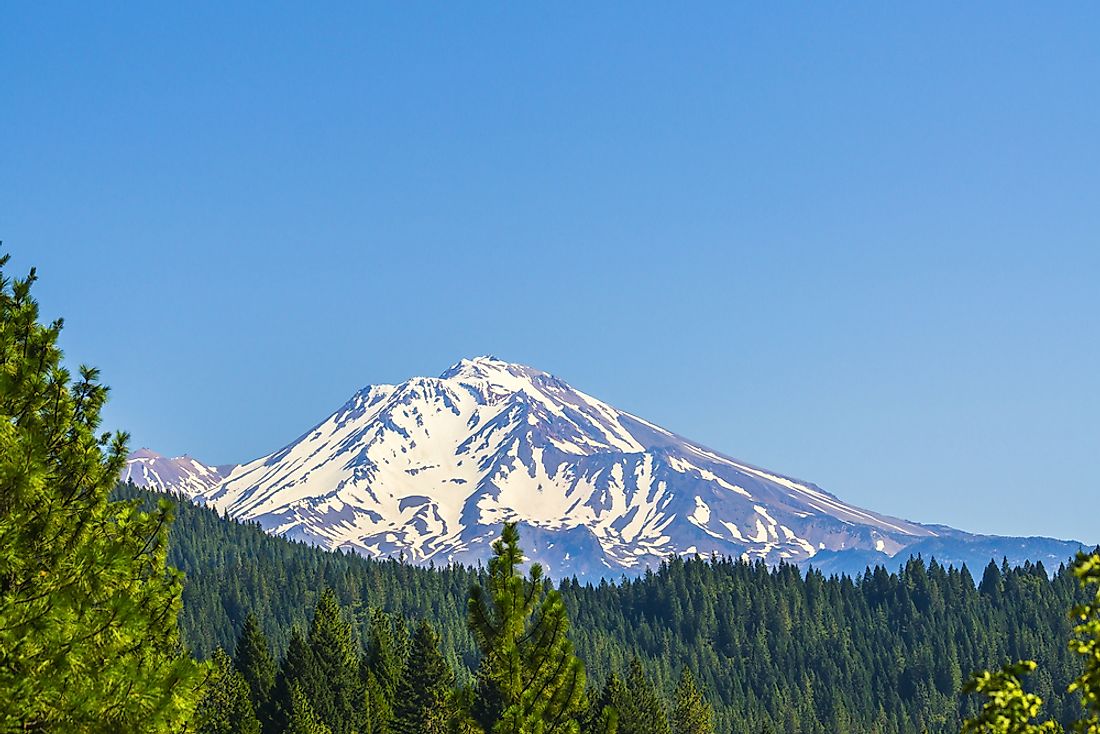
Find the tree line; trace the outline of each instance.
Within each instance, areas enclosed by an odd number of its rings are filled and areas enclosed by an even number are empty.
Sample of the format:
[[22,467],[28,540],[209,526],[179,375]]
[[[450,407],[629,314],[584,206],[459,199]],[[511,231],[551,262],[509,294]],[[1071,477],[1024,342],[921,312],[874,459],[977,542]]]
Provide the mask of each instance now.
[[[674,558],[637,578],[591,584],[565,579],[556,585],[572,624],[568,632],[593,686],[602,686],[612,674],[626,675],[635,656],[661,697],[671,699],[684,669],[692,673],[712,708],[718,732],[892,733],[956,732],[964,719],[978,712],[977,699],[960,699],[958,692],[971,673],[1018,659],[1036,659],[1040,669],[1028,682],[1057,720],[1069,723],[1077,713],[1077,698],[1065,690],[1080,664],[1067,646],[1073,630],[1065,611],[1086,599],[1068,564],[1050,572],[1040,564],[990,563],[976,579],[967,568],[946,568],[933,560],[913,559],[895,573],[878,566],[854,578],[722,558]],[[460,685],[470,685],[479,661],[478,646],[466,620],[467,593],[472,584],[485,584],[487,569],[459,567],[418,568],[395,560],[374,560],[347,553],[327,551],[268,535],[254,524],[230,521],[208,508],[181,503],[169,540],[169,561],[187,574],[181,623],[184,638],[196,653],[208,657],[217,646],[232,651],[248,612],[253,613],[278,656],[286,650],[294,626],[306,627],[322,586],[330,588],[346,611],[361,645],[367,649],[374,609],[408,620],[429,619],[440,638],[440,650]],[[123,486],[120,496],[153,498],[150,492]]]
[[430,622],[422,619],[410,628],[402,618],[374,609],[369,616],[366,647],[360,644],[348,609],[341,607],[334,591],[322,589],[307,630],[295,627],[279,664],[255,614],[247,615],[231,656],[219,648],[213,654],[213,677],[197,709],[197,734],[499,734],[713,734],[712,711],[688,670],[683,672],[672,701],[664,701],[636,658],[623,678],[613,673],[599,689],[588,689],[585,669],[566,634],[570,623],[560,594],[546,583],[537,564],[525,578],[519,571],[522,558],[516,526],[508,524],[494,547],[484,585],[470,587],[466,621],[477,642],[480,660],[470,685],[460,685],[440,646],[440,638]]

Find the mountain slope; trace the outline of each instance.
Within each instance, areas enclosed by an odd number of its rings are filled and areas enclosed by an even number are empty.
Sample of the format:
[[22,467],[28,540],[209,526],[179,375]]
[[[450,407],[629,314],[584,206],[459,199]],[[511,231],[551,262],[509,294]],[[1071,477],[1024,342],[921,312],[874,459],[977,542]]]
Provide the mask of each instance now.
[[973,536],[942,526],[926,526],[855,507],[812,485],[738,461],[613,407],[542,371],[488,357],[461,361],[437,378],[413,378],[399,385],[373,385],[359,391],[344,406],[281,450],[234,468],[223,477],[180,469],[181,487],[171,486],[169,471],[139,456],[133,461],[158,478],[157,489],[175,489],[238,518],[257,521],[269,531],[331,548],[343,548],[373,556],[402,556],[416,563],[474,562],[485,558],[500,522],[515,519],[524,524],[530,557],[543,563],[553,575],[612,575],[651,567],[668,555],[698,553],[806,563],[823,550],[834,565],[833,554],[861,551],[884,559],[924,540],[965,543]]
[[143,448],[129,455],[126,467],[121,477],[122,481],[131,481],[137,485],[164,492],[172,492],[192,498],[197,498],[217,487],[228,477],[236,465],[209,466],[187,455],[169,458],[161,455],[147,448]]

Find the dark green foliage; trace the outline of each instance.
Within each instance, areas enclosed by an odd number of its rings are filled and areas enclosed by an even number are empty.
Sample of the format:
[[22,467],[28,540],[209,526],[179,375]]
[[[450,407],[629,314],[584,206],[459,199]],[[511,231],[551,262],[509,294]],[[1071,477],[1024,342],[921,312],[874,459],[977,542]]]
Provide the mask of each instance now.
[[454,683],[454,674],[440,653],[438,636],[428,622],[422,621],[416,628],[398,687],[394,706],[395,710],[393,729],[395,734],[444,734],[448,731],[450,698]]
[[269,718],[272,732],[280,732],[289,726],[295,701],[304,700],[309,709],[309,717],[315,717],[311,701],[315,689],[323,684],[317,671],[311,648],[300,628],[295,626],[292,631],[290,641],[282,661],[273,691]]
[[351,624],[332,591],[326,588],[321,592],[306,636],[295,626],[273,689],[269,729],[274,732],[282,732],[293,724],[302,728],[316,721],[334,734],[377,734],[382,730],[371,728],[369,703],[361,675],[361,646]]
[[[1016,663],[1003,665],[997,672],[983,671],[973,676],[963,689],[964,693],[977,693],[985,699],[979,714],[964,721],[962,729],[963,734],[1030,734],[1057,733],[1063,731],[1061,723],[1049,719],[1039,722],[1032,721],[1041,715],[1042,697],[1024,689],[1021,679],[1037,670],[1036,662],[1029,660],[1022,660]],[[1081,734],[1100,734],[1100,549],[1090,555],[1079,553],[1072,571],[1080,583],[1085,599],[1073,607],[1069,615],[1076,623],[1068,649],[1082,657],[1083,671],[1067,686],[1070,693],[1079,693],[1083,712],[1073,721],[1072,730]]]
[[334,734],[350,734],[359,730],[362,695],[360,676],[360,646],[349,621],[345,618],[334,593],[326,588],[321,592],[309,633],[308,642],[311,653],[311,677],[300,685],[316,715]]
[[[1041,667],[1027,681],[1052,716],[1066,724],[1081,714],[1077,697],[1064,689],[1080,672],[1079,660],[1067,647],[1073,626],[1064,612],[1087,599],[1069,568],[1059,568],[1051,578],[1039,563],[1004,570],[998,563],[996,593],[980,593],[969,572],[915,559],[894,574],[878,568],[854,579],[727,559],[674,559],[653,573],[619,583],[582,584],[567,580],[558,586],[571,620],[569,635],[593,680],[604,681],[637,654],[660,693],[670,697],[682,668],[691,668],[713,709],[716,732],[831,734],[843,730],[900,734],[957,732],[963,718],[977,713],[978,701],[957,699],[961,682],[976,670],[994,668],[1009,660],[1035,659]],[[461,684],[469,684],[478,659],[465,616],[467,590],[472,583],[485,583],[485,575],[466,568],[426,569],[325,551],[267,536],[257,526],[227,522],[210,510],[183,504],[172,529],[169,561],[188,573],[181,624],[190,646],[208,656],[217,645],[232,648],[248,610],[255,611],[277,654],[285,652],[293,624],[307,625],[321,584],[331,587],[345,606],[375,607],[408,619],[429,619],[440,635],[440,648]],[[369,615],[359,614],[356,629],[365,648],[369,641]],[[153,496],[123,486],[122,496]]]
[[[498,566],[498,578],[507,583],[490,587],[497,590],[493,607],[481,606],[487,639],[511,641],[499,656],[489,647],[483,659],[513,660],[514,680],[486,677],[509,703],[482,729],[471,719],[468,689],[455,687],[454,674],[440,649],[439,638],[430,624],[422,621],[410,641],[406,625],[400,619],[376,609],[371,611],[368,626],[369,649],[364,656],[349,619],[330,588],[321,592],[306,636],[295,627],[273,688],[265,682],[270,679],[266,642],[250,614],[237,645],[242,654],[235,667],[219,649],[214,653],[218,675],[203,706],[203,731],[223,732],[236,720],[251,734],[260,728],[252,711],[253,690],[239,668],[255,671],[257,695],[269,697],[273,711],[267,728],[273,733],[322,731],[334,734],[485,734],[486,730],[514,734],[545,734],[578,731],[571,716],[583,693],[583,673],[564,634],[567,628],[564,607],[556,592],[542,584],[536,570],[530,582],[515,574],[514,564],[510,573]],[[519,558],[518,539],[512,527],[497,549],[509,558]],[[508,638],[496,631],[509,624],[517,633]],[[501,588],[519,589],[521,595],[509,597]],[[504,604],[509,613],[499,613],[497,603]],[[471,589],[471,602],[480,595]]]
[[372,687],[370,708],[371,712],[372,730],[377,734],[389,731],[393,716],[393,706],[405,661],[407,632],[404,622],[375,608],[369,616],[367,654],[364,661],[365,670],[364,681],[369,681]]
[[963,734],[1043,734],[1048,732],[1055,734],[1063,730],[1055,722],[1049,721],[1038,723],[1032,721],[1041,713],[1042,701],[1040,697],[1024,690],[1021,679],[1035,670],[1036,666],[1033,661],[1020,661],[1013,664],[1007,664],[995,672],[986,671],[978,674],[962,688],[964,693],[977,693],[986,699],[978,715],[965,721],[961,730]]
[[167,502],[143,513],[134,504],[108,501],[126,458],[126,435],[97,434],[108,391],[93,368],[81,367],[75,380],[64,367],[57,343],[62,323],[40,324],[37,304],[30,294],[35,275],[13,282],[2,273],[9,257],[0,257],[0,731],[116,732],[178,730],[190,718],[200,695],[204,670],[184,653],[177,628],[183,578],[165,564],[171,511]]
[[718,732],[758,731],[766,725],[776,732],[880,731],[884,734],[957,731],[962,718],[974,711],[974,702],[959,703],[956,693],[963,677],[976,669],[1010,659],[1039,656],[1049,674],[1032,682],[1061,720],[1072,718],[1072,701],[1063,688],[1074,675],[1075,662],[1065,647],[1071,628],[1062,611],[1080,596],[1071,573],[1062,568],[1051,580],[1041,566],[1029,564],[1002,573],[1003,590],[996,597],[980,594],[968,572],[913,559],[896,575],[879,568],[857,579],[832,578],[786,566],[774,569],[732,560],[673,559],[656,573],[616,585],[584,586],[565,583],[562,590],[574,622],[572,635],[593,676],[602,677],[622,667],[636,649],[660,691],[670,693],[680,669],[691,668],[715,709],[714,726]]
[[362,667],[363,676],[362,713],[364,734],[390,734],[393,716],[393,700],[386,692],[375,676],[364,663]]
[[672,734],[714,734],[712,707],[707,703],[690,670],[684,667],[675,692],[670,718]]
[[260,724],[253,708],[249,686],[228,655],[219,649],[214,653],[212,673],[204,689],[205,693],[196,712],[197,734],[260,734]]
[[267,639],[260,627],[256,615],[249,613],[246,618],[235,648],[234,663],[249,687],[251,701],[254,709],[261,722],[270,718],[272,692],[275,685],[277,670]]
[[581,728],[582,734],[617,734],[619,715],[616,703],[625,700],[626,695],[625,686],[617,673],[612,672],[596,695],[590,698],[588,709],[581,721]]
[[477,673],[475,717],[486,731],[495,734],[557,734],[577,731],[585,683],[585,673],[580,660],[573,655],[572,644],[567,637],[568,617],[560,594],[545,581],[537,564],[532,565],[528,579],[518,570],[523,558],[516,524],[506,523],[500,538],[494,542],[485,591],[478,583],[471,587],[468,608],[468,621],[482,656]]
[[633,658],[629,665],[625,687],[618,691],[612,700],[615,708],[618,712],[618,734],[670,734],[670,727],[662,696],[657,691],[647,676],[640,660]]
[[472,716],[474,692],[472,688],[463,686],[453,690],[448,702],[450,721],[448,730],[449,734],[486,734]]
[[288,719],[284,734],[332,734],[331,729],[322,722],[313,709],[307,697],[299,686],[294,684],[289,691],[289,699],[286,706],[288,713]]
[[[351,554],[332,552],[267,535],[255,524],[227,521],[213,510],[181,502],[170,534],[169,561],[187,575],[180,625],[191,648],[199,655],[210,656],[215,648],[233,649],[248,613],[254,613],[278,658],[286,651],[294,627],[308,628],[321,587],[330,588],[355,619],[357,636],[364,649],[370,649],[369,607],[378,608],[406,619],[431,619],[440,635],[442,652],[465,682],[476,663],[475,646],[464,617],[469,586],[480,578],[476,572],[463,568],[447,568],[437,571],[405,565],[395,560],[375,561]],[[144,499],[147,506],[154,506],[164,496],[121,484],[115,493],[119,499]]]

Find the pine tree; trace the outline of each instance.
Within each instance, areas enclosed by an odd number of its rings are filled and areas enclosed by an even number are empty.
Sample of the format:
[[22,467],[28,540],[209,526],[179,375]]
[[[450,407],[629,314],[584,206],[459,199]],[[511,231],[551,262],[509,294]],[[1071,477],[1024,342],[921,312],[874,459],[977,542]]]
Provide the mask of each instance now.
[[204,690],[205,694],[196,711],[197,734],[260,734],[260,724],[252,706],[250,689],[247,682],[224,651],[218,649],[212,658],[213,670]]
[[311,648],[300,628],[294,626],[286,654],[282,661],[273,692],[271,707],[271,729],[276,732],[281,732],[289,726],[292,710],[292,703],[295,691],[309,703],[311,713],[313,709],[311,701],[315,691],[324,684],[319,676]]
[[631,661],[625,686],[615,703],[619,713],[618,734],[670,734],[669,722],[663,701],[646,675],[639,659],[635,657]]
[[995,597],[999,595],[1002,589],[1003,580],[1003,575],[1001,570],[995,562],[991,560],[984,571],[982,580],[979,585],[979,589],[982,594]]
[[9,256],[0,257],[0,730],[66,731],[162,731],[178,729],[190,718],[201,693],[204,668],[183,654],[176,622],[181,606],[182,575],[166,566],[167,532],[173,516],[167,500],[150,513],[138,511],[136,504],[108,501],[126,458],[126,435],[96,435],[108,391],[93,368],[81,367],[75,381],[64,367],[57,343],[63,323],[39,324],[37,303],[31,295],[34,271],[24,280],[11,281],[2,274]]
[[277,674],[277,667],[271,654],[268,642],[261,629],[254,613],[250,612],[247,616],[235,648],[234,663],[248,685],[253,708],[261,722],[270,718],[271,697]]
[[684,667],[675,693],[670,724],[673,734],[714,734],[712,707],[705,701],[690,670]]
[[438,636],[428,622],[422,621],[416,629],[411,641],[411,648],[407,657],[395,699],[393,733],[398,734],[446,734],[449,723],[448,708],[455,677],[440,652]]
[[616,673],[612,672],[597,695],[590,700],[587,711],[581,723],[581,734],[616,734],[618,730],[618,723],[619,715],[614,701],[625,699],[625,691],[622,681]]
[[289,690],[288,713],[288,720],[283,734],[332,734],[332,730],[319,719],[309,702],[308,698],[297,684],[293,684]]
[[390,730],[393,719],[393,711],[392,700],[386,693],[383,687],[370,669],[363,663],[361,668],[362,697],[360,710],[362,719],[363,734],[390,734]]
[[556,734],[577,732],[585,681],[583,665],[573,654],[572,645],[566,636],[568,618],[560,594],[543,579],[541,567],[533,563],[528,579],[518,571],[523,559],[515,523],[506,523],[500,538],[493,545],[494,556],[489,561],[487,593],[478,585],[471,586],[468,608],[469,625],[482,654],[477,673],[477,685],[474,715],[484,729],[493,734]]
[[448,698],[449,722],[448,734],[485,734],[485,732],[472,715],[474,696],[474,690],[466,685],[452,690]]
[[393,717],[398,685],[402,674],[405,650],[395,630],[399,628],[404,628],[404,624],[376,608],[371,611],[368,633],[368,648],[363,663],[362,680],[372,686],[370,704],[372,731],[376,734],[385,734],[389,732]]
[[335,734],[350,734],[360,728],[362,692],[360,677],[359,644],[350,623],[345,617],[333,591],[327,588],[320,594],[308,638],[315,678],[310,690],[303,690],[317,715]]

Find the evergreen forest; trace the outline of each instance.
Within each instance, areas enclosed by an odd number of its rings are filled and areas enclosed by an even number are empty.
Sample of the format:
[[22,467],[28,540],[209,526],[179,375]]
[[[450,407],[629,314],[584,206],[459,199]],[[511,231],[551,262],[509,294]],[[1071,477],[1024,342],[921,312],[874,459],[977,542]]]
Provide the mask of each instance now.
[[[1077,697],[1065,691],[1081,664],[1067,646],[1073,627],[1066,611],[1086,598],[1068,565],[1050,572],[1040,564],[1014,567],[991,562],[976,579],[968,569],[945,568],[933,560],[913,559],[896,575],[878,567],[854,579],[728,559],[677,558],[638,578],[589,585],[568,579],[556,585],[571,621],[569,636],[587,670],[589,697],[595,701],[611,679],[652,687],[664,710],[671,711],[682,676],[690,675],[712,707],[717,732],[955,732],[979,703],[958,693],[972,673],[1015,660],[1034,659],[1040,667],[1027,683],[1055,718],[1068,723],[1080,712]],[[250,614],[277,658],[285,654],[296,630],[307,629],[323,589],[329,589],[346,615],[360,650],[370,651],[380,613],[392,619],[401,639],[410,637],[424,620],[439,638],[439,653],[459,684],[472,684],[479,659],[477,642],[467,623],[467,596],[470,586],[484,583],[487,570],[458,567],[424,568],[319,549],[267,535],[258,526],[230,521],[211,510],[182,503],[170,535],[169,561],[186,574],[182,634],[195,653],[209,657],[216,649],[233,650]],[[120,486],[119,496],[153,498],[149,493],[132,486]]]

